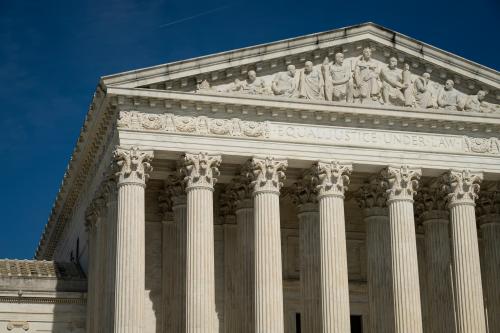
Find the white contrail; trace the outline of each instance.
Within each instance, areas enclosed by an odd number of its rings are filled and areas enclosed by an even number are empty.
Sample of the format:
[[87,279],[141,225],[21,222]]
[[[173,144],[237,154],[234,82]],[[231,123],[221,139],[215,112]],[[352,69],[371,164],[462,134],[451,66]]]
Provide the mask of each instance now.
[[160,25],[159,28],[162,28],[174,25],[183,22],[196,18],[206,15],[223,10],[232,6],[228,4],[229,5],[224,5],[207,11],[203,12],[187,17],[183,18],[164,24]]

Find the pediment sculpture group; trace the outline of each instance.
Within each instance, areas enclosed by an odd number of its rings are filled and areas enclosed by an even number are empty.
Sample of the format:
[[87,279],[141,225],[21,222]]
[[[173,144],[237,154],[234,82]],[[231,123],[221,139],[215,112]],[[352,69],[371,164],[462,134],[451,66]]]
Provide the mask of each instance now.
[[[398,61],[396,57],[391,57],[386,67],[380,68],[379,64],[373,59],[370,47],[366,47],[356,62],[353,70],[344,64],[344,53],[336,53],[333,63],[326,57],[320,67],[314,67],[312,61],[305,61],[303,70],[296,70],[295,66],[291,64],[287,66],[287,71],[278,73],[273,77],[271,85],[267,85],[263,79],[259,78],[254,70],[248,71],[246,80],[237,79],[224,92],[235,92],[254,95],[272,95],[292,98],[296,98],[354,103],[372,103],[380,105],[389,105],[422,108],[445,109],[459,111],[496,112],[500,111],[497,105],[485,102],[487,91],[479,90],[476,95],[463,95],[454,88],[454,81],[449,79],[437,91],[431,87],[430,73],[426,72],[413,79],[409,64],[405,63],[402,70],[398,69]],[[202,81],[198,86],[198,90],[212,90],[207,81]]]

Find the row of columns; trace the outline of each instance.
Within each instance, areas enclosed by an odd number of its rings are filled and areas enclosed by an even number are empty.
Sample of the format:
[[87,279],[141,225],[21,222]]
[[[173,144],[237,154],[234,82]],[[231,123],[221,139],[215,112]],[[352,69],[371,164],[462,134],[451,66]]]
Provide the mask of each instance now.
[[[201,153],[184,155],[180,169],[184,179],[168,179],[165,195],[161,200],[165,211],[163,236],[165,249],[170,254],[164,258],[164,318],[164,330],[179,332],[218,332],[218,321],[215,306],[214,239],[213,226],[213,193],[221,157]],[[227,190],[226,197],[232,199],[236,225],[227,228],[228,233],[236,234],[239,241],[226,245],[237,249],[226,260],[240,264],[232,292],[241,305],[226,314],[225,321],[242,332],[284,332],[279,199],[287,165],[287,161],[268,158],[252,158],[243,166],[241,174]],[[358,198],[364,210],[367,227],[368,275],[371,332],[422,332],[422,322],[413,206],[420,170],[404,167],[386,167],[375,180],[362,190]],[[336,162],[317,162],[304,177],[296,192],[301,228],[301,250],[302,258],[301,281],[304,304],[304,332],[349,332],[349,300],[344,208],[344,196],[352,169],[352,165]],[[436,268],[435,262],[442,263],[447,255],[441,237],[445,237],[444,218],[430,214],[423,223],[431,235],[426,240],[427,252],[435,251],[437,256],[428,263],[430,285],[439,286],[445,279],[453,277],[453,305],[456,315],[454,321],[458,332],[486,332],[474,210],[481,175],[451,171],[443,177],[450,217],[452,274],[444,267]],[[116,247],[108,256],[114,262],[113,291],[111,304],[113,323],[111,332],[142,332],[144,301],[144,190],[152,152],[131,149],[117,149],[115,156],[118,168],[117,177]],[[498,281],[494,281],[496,286],[492,297],[487,297],[489,311],[498,311]],[[499,251],[497,237],[489,247],[492,263],[498,263]],[[89,281],[91,290],[98,290],[93,272],[100,271],[91,259]],[[96,308],[99,296],[89,291],[89,308]],[[90,332],[98,332],[102,324],[89,321]],[[90,223],[90,243],[95,247],[92,230],[99,222]],[[498,280],[498,268],[492,268],[490,275]],[[89,213],[89,221],[100,220]],[[443,286],[438,293],[450,292]],[[497,226],[500,221],[483,224]],[[492,238],[499,234],[491,231]],[[169,301],[174,297],[176,306]]]

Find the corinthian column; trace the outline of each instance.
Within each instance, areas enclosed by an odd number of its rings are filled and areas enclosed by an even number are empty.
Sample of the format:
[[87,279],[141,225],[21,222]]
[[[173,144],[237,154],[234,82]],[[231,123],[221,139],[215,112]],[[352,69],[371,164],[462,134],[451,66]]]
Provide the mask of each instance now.
[[352,166],[335,162],[318,162],[315,167],[318,180],[318,192],[320,223],[320,252],[322,332],[350,332],[350,317],[346,239],[344,209],[344,193],[349,183],[348,175],[352,172]]
[[168,181],[165,181],[163,189],[158,198],[158,206],[160,210],[162,219],[162,276],[161,281],[162,291],[162,331],[169,332],[176,331],[180,329],[178,325],[179,318],[178,307],[176,296],[177,290],[180,286],[180,282],[177,278],[177,266],[178,256],[177,256],[179,245],[177,227],[174,221],[172,209],[172,200],[168,186]]
[[320,231],[316,184],[311,170],[308,170],[296,184],[292,195],[292,199],[297,206],[298,210],[299,230],[300,243],[299,247],[300,253],[300,278],[302,307],[303,311],[301,317],[301,330],[304,332],[321,332],[321,283],[320,260]]
[[475,215],[475,202],[479,188],[478,184],[482,179],[482,174],[474,174],[467,170],[452,170],[443,176],[444,187],[448,195],[448,206],[450,210],[451,226],[453,275],[454,285],[454,298],[458,333],[482,333],[486,331],[481,277],[480,262]]
[[122,148],[115,149],[114,155],[118,168],[118,202],[116,251],[116,276],[114,301],[115,305],[114,324],[114,333],[138,333],[143,332],[144,324],[145,272],[145,216],[144,195],[147,177],[152,168],[149,163],[153,156],[153,151],[141,151],[136,147],[128,149]]
[[386,199],[385,192],[382,187],[380,178],[376,177],[372,177],[369,182],[363,185],[356,196],[359,206],[363,209],[364,221],[366,228],[367,272],[368,295],[369,305],[369,332],[381,333],[386,332],[390,333],[394,331],[393,302],[391,264],[390,231],[388,211],[386,204]]
[[87,271],[87,280],[88,284],[87,289],[87,302],[86,325],[87,333],[96,333],[97,321],[95,315],[98,308],[96,281],[97,276],[96,271],[97,266],[96,229],[96,223],[98,219],[98,216],[92,203],[87,209],[85,213],[85,217],[86,221],[85,225],[88,238],[89,257]]
[[391,242],[392,284],[393,289],[394,321],[396,333],[422,333],[422,321],[416,240],[413,205],[413,198],[421,173],[420,169],[412,169],[406,166],[400,167],[388,167],[382,171],[381,175],[387,188],[387,203],[389,210],[389,218]]
[[221,157],[202,153],[197,154],[184,154],[184,164],[181,170],[185,176],[187,197],[187,229],[186,254],[186,333],[215,333],[218,326],[215,304],[215,278],[213,208],[213,193],[218,174],[218,167],[221,162]]
[[250,170],[248,174],[252,181],[255,213],[254,217],[255,243],[255,314],[255,333],[284,333],[282,270],[280,226],[279,194],[285,176],[284,171],[287,166],[287,160],[276,160],[270,156],[266,158],[253,158],[248,165]]
[[487,311],[487,319],[489,332],[500,332],[500,187],[491,191],[481,193],[478,202],[478,207],[475,209],[477,214],[482,236],[484,276],[483,276],[485,300]]
[[116,245],[117,223],[117,184],[115,174],[107,175],[107,178],[103,184],[102,189],[103,197],[106,204],[106,238],[105,242],[106,250],[106,264],[104,276],[104,307],[102,328],[103,326],[103,332],[113,332],[114,328],[114,300],[116,272],[115,270],[116,264],[116,253],[117,249]]
[[233,190],[234,184],[229,183],[219,197],[220,201],[220,211],[222,216],[224,232],[224,332],[228,333],[237,332],[241,332],[241,324],[239,306],[241,301],[239,297],[240,271],[238,266],[240,261],[238,235],[235,212],[236,200]]
[[242,333],[251,333],[255,332],[254,325],[254,218],[253,201],[251,197],[251,193],[250,182],[246,176],[241,175],[232,180],[232,190],[236,199],[236,206],[235,210],[239,248],[239,282],[237,286],[240,300],[239,303],[241,326],[240,328]]
[[451,263],[450,245],[449,236],[449,215],[445,205],[445,197],[440,189],[427,187],[420,190],[416,197],[416,208],[419,219],[424,228],[425,259],[427,284],[427,288],[429,328],[431,333],[439,333],[448,331],[455,327],[453,304],[453,297]]

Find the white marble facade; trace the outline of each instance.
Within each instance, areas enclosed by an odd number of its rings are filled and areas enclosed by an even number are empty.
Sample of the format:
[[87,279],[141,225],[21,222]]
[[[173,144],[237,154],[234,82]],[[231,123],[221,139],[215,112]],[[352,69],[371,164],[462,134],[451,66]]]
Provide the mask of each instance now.
[[495,332],[500,330],[500,246],[500,76],[497,72],[373,24],[367,24],[104,77],[100,82],[56,202],[37,251],[36,258],[67,262],[78,238],[86,243],[77,253],[88,279],[86,322],[87,332],[143,333],[164,332],[259,332],[304,332],[355,332],[360,324],[363,332]]

